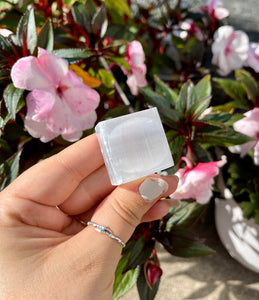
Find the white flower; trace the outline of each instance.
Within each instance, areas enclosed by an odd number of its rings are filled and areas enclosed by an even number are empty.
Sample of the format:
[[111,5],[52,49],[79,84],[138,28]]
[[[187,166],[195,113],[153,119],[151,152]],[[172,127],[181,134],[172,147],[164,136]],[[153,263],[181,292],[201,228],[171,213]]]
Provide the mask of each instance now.
[[212,51],[213,55],[212,62],[214,64],[218,67],[218,73],[224,76],[230,73],[230,72],[243,66],[248,56],[249,43],[249,39],[245,32],[241,31],[236,31],[230,26],[222,26],[214,33],[214,42],[212,45]]

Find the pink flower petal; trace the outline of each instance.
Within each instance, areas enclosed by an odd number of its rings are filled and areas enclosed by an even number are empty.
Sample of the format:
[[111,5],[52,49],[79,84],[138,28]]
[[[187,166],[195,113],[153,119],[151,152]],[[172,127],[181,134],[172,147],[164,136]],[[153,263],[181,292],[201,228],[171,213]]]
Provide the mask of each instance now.
[[145,60],[145,56],[141,43],[137,41],[132,41],[129,45],[127,49],[127,53],[128,62],[131,67],[138,66],[139,64],[143,64]]
[[32,136],[35,138],[40,138],[41,141],[45,143],[48,142],[58,136],[57,135],[57,134],[49,130],[46,125],[46,122],[40,122],[32,120],[29,116],[26,116],[25,121],[25,128],[27,129],[31,136]]
[[32,92],[28,94],[26,98],[27,110],[27,116],[36,121],[41,121],[47,118],[52,109],[55,102],[55,99],[54,94],[49,91],[41,90],[33,90]]
[[250,43],[249,47],[248,56],[246,63],[246,65],[247,65],[252,68],[258,73],[259,73],[259,44],[257,43]]
[[127,85],[129,86],[130,90],[133,95],[137,95],[138,93],[138,84],[135,76],[132,74],[133,75],[129,75],[127,81]]
[[53,84],[53,85],[57,85],[60,83],[60,79],[61,79],[65,76],[68,71],[68,62],[64,59],[60,58],[57,56],[41,48],[39,48],[39,53],[38,58],[37,60],[42,72],[46,75],[49,80],[49,82]]
[[34,137],[40,138],[42,142],[47,142],[60,135],[65,139],[71,141],[77,140],[82,136],[82,131],[93,127],[96,121],[97,117],[95,110],[99,104],[100,100],[99,94],[94,90],[83,83],[81,78],[77,76],[74,72],[69,70],[67,61],[66,61],[43,49],[39,48],[39,54],[38,58],[32,56],[23,58],[17,61],[12,70],[11,76],[16,87],[32,90],[28,95],[26,99],[27,105],[27,114],[25,120],[25,126],[30,134]]
[[215,16],[218,20],[221,20],[229,16],[229,11],[225,8],[221,7],[217,7],[214,12]]
[[87,86],[80,81],[81,82],[76,82],[75,77],[77,78],[77,76],[72,71],[67,73],[65,80],[62,81],[62,85],[67,82],[68,79],[71,79],[71,82],[76,83],[74,86],[65,88],[63,94],[62,92],[62,97],[66,102],[74,113],[80,116],[84,114],[88,113],[92,111],[98,107],[100,101],[100,97],[98,93],[93,89]]
[[68,141],[73,142],[79,139],[82,135],[82,131],[91,128],[93,128],[97,119],[97,115],[95,111],[92,112],[81,117],[81,119],[76,119],[76,120],[74,128],[71,127],[69,132],[68,130],[64,133],[62,135],[63,138]]
[[95,111],[79,116],[72,113],[70,107],[65,103],[57,99],[49,117],[47,123],[47,127],[58,135],[60,134],[66,139],[70,141],[74,141],[80,137],[79,132],[93,127],[97,117]]
[[126,75],[128,76],[127,83],[133,95],[137,95],[138,93],[138,87],[143,87],[147,85],[147,82],[145,77],[146,73],[146,65],[144,64],[145,56],[142,46],[138,41],[134,41],[129,44],[129,45],[126,52],[127,58],[128,63],[131,68],[132,72],[127,71],[123,70]]
[[226,162],[226,157],[222,156],[221,160],[216,162],[202,163],[198,163],[194,168],[186,167],[177,171],[176,174],[179,178],[177,190],[169,197],[177,199],[186,199],[191,198],[196,199],[196,201],[203,204],[208,202],[212,195],[212,186],[214,182],[214,177],[219,173],[219,167],[223,166]]
[[233,126],[235,130],[247,135],[253,138],[259,138],[259,108],[254,108],[254,109],[249,111],[244,114],[246,116],[240,120],[236,122],[235,122]]
[[212,63],[218,66],[218,72],[222,75],[226,75],[232,71],[241,67],[245,64],[248,55],[249,39],[245,32],[239,31],[234,31],[233,27],[229,26],[222,26],[214,33],[214,41],[212,45],[212,51],[213,55],[212,59]]
[[259,166],[259,141],[257,141],[256,145],[254,147],[254,152],[253,156],[255,165]]
[[253,141],[240,145],[229,147],[229,150],[234,153],[240,153],[240,156],[243,157],[252,149],[254,148],[254,158],[255,164],[259,163],[258,160],[258,154],[259,128],[259,108],[255,108],[243,114],[246,116],[244,118],[236,122],[235,122],[233,126],[235,130],[242,133],[255,139],[255,141]]
[[18,60],[13,66],[11,70],[11,78],[15,87],[28,90],[39,89],[47,89],[50,85],[49,79],[39,66],[37,58],[36,58],[32,56],[28,56],[30,57],[25,57]]

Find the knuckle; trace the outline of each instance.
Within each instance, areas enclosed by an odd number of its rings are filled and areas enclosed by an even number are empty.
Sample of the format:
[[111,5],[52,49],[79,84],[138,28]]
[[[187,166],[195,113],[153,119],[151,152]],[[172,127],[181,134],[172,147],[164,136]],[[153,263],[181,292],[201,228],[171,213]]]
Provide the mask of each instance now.
[[[73,167],[66,161],[62,158],[62,156],[57,154],[51,158],[54,159],[58,166],[67,173],[70,177],[70,178],[74,178],[76,182],[80,182],[84,176],[79,170]],[[71,175],[73,176],[70,176]]]
[[132,227],[134,228],[141,222],[142,216],[142,211],[141,207],[142,205],[140,201],[135,200],[135,202],[131,201],[132,202],[126,201],[121,197],[117,196],[118,197],[114,197],[112,204],[114,210],[117,214],[121,218]]

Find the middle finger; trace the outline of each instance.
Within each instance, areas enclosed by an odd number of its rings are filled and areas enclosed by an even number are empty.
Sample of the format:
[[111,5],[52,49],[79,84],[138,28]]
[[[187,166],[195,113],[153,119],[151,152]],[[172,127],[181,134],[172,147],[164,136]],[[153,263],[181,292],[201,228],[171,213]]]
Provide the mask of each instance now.
[[107,170],[104,165],[98,169],[82,181],[69,197],[59,206],[61,210],[65,213],[69,215],[76,215],[81,214],[89,210],[97,205],[101,201],[109,194],[113,191],[115,187],[111,185]]

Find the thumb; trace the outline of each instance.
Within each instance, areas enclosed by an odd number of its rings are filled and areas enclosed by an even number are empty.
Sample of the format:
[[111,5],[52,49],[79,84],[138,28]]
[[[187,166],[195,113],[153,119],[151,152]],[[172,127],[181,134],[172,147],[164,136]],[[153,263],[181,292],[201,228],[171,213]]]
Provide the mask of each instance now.
[[170,195],[176,188],[178,180],[177,176],[172,176],[160,177],[156,175],[155,175],[139,179],[119,186],[110,194],[100,206],[92,217],[92,221],[102,225],[106,225],[112,230],[114,234],[119,236],[126,243],[133,233],[136,227],[140,224],[143,217],[158,201],[161,198]]
[[[174,192],[177,186],[178,180],[178,176],[163,176],[163,177],[153,174],[153,175],[130,182],[119,186],[110,194],[105,198],[98,207],[92,217],[91,222],[108,227],[114,236],[119,237],[125,244],[133,233],[137,225],[140,225],[142,219],[152,207],[157,209],[158,213],[157,216],[152,209],[152,216],[154,220],[161,217],[161,205],[159,210],[158,200],[163,197],[167,197]],[[121,245],[107,235],[96,232],[94,226],[88,226],[71,239],[73,240],[79,240],[77,244],[82,250],[89,246],[89,238],[92,246],[95,247],[95,243],[101,244],[103,243],[102,249],[107,249],[112,246],[116,248],[121,252]],[[162,209],[164,212],[164,216],[168,211],[168,205],[165,201]]]
[[[152,216],[157,219],[161,217],[161,213],[158,215],[154,214],[153,208],[157,205],[160,198],[166,197],[174,192],[177,186],[178,180],[178,176],[163,176],[163,178],[157,175],[152,176],[139,179],[119,186],[110,193],[106,198],[98,207],[92,217],[91,222],[107,227],[111,230],[113,237],[117,237],[126,243],[133,233],[136,227],[150,210]],[[112,291],[112,284],[116,267],[119,261],[122,249],[122,245],[117,241],[106,234],[96,231],[96,227],[89,225],[66,242],[66,251],[72,255],[72,261],[76,260],[77,264],[73,264],[73,270],[80,273],[83,278],[87,275],[88,281],[88,285],[91,280],[92,287],[96,287],[96,277],[103,287],[109,287],[108,291]],[[159,201],[165,204],[167,208],[164,214],[168,211],[167,201]],[[89,292],[89,284],[87,288]],[[93,292],[97,292],[97,288]]]

